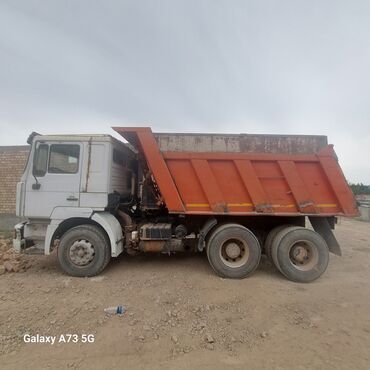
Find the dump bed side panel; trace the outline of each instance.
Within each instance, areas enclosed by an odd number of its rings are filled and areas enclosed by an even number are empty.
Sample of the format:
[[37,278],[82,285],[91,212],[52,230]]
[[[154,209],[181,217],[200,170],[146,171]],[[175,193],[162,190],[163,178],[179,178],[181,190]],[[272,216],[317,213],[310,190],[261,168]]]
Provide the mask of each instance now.
[[282,215],[314,215],[325,216],[341,214],[351,216],[358,215],[354,198],[346,182],[338,163],[332,146],[322,146],[317,152],[309,154],[273,153],[218,152],[160,151],[157,142],[149,128],[115,128],[144,154],[149,167],[153,174],[167,207],[171,213],[252,215],[259,214]]

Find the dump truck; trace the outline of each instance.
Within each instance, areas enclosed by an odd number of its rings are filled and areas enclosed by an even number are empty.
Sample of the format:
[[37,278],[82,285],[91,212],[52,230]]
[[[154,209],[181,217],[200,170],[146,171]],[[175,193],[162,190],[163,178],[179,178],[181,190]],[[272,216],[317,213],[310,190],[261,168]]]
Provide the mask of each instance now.
[[218,276],[229,278],[245,278],[256,270],[260,262],[261,254],[265,254],[284,276],[295,282],[311,282],[323,274],[327,267],[330,252],[341,256],[341,250],[333,232],[337,216],[358,216],[356,202],[342,172],[332,145],[328,145],[327,136],[295,135],[250,135],[153,133],[149,127],[113,127],[124,140],[119,140],[109,135],[41,135],[33,133],[28,141],[31,145],[29,158],[22,177],[17,186],[16,214],[27,220],[15,226],[14,248],[20,252],[48,255],[55,250],[61,267],[67,274],[80,277],[97,275],[103,271],[111,259],[123,253],[133,255],[144,252],[172,253],[185,252],[205,252],[210,265]]

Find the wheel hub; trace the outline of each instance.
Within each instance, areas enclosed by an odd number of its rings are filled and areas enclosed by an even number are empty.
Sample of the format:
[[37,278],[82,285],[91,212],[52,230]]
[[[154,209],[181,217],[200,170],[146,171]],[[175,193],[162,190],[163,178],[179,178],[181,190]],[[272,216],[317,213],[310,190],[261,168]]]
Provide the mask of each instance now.
[[240,239],[234,238],[229,239],[224,241],[224,242],[220,249],[220,256],[223,263],[229,267],[234,268],[238,268],[244,265],[248,261],[249,255],[249,250],[247,245],[245,241]]
[[309,259],[309,253],[307,249],[304,247],[299,245],[295,247],[292,252],[294,260],[299,263],[302,264]]
[[292,264],[298,269],[302,271],[309,271],[313,269],[317,264],[319,260],[319,257],[317,249],[313,243],[307,240],[299,240],[294,243],[290,248],[289,253],[289,257]]
[[79,266],[83,266],[88,264],[94,259],[95,251],[93,245],[87,240],[82,239],[80,240],[76,240],[72,245],[70,248],[69,252],[69,256],[72,262],[77,265]]
[[232,242],[228,244],[227,245],[225,249],[226,254],[229,258],[234,259],[240,256],[241,252],[241,250],[240,246],[235,243]]

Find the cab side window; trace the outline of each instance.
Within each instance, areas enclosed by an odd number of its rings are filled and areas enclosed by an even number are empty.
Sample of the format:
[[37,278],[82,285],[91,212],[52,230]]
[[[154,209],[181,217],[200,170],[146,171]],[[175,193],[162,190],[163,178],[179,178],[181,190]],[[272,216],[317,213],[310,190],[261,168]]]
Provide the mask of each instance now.
[[80,146],[71,144],[52,144],[50,147],[49,163],[48,168],[48,173],[59,174],[73,174],[78,172],[79,164]]

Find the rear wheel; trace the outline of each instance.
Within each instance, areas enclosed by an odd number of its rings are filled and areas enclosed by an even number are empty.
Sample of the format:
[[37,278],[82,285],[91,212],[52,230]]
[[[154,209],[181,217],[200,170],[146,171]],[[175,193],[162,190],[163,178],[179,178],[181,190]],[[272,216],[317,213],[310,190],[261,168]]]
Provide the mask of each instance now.
[[327,267],[329,259],[329,251],[326,242],[319,234],[312,230],[299,227],[288,227],[279,232],[276,236],[272,244],[271,250],[271,254],[275,265],[289,280],[306,283],[314,281],[324,273]]
[[217,274],[222,277],[233,278],[244,278],[251,274],[258,266],[261,255],[261,249],[258,240],[250,230],[238,224],[226,224],[216,229],[210,237],[207,243],[207,254],[209,262],[212,267]]
[[271,230],[268,234],[264,243],[264,251],[269,261],[270,260],[272,263],[273,261],[271,253],[272,244],[277,234],[284,229],[292,225],[279,225]]
[[283,274],[283,272],[280,267],[279,262],[277,258],[277,254],[278,248],[282,239],[287,233],[291,231],[305,228],[298,226],[285,226],[287,227],[283,227],[275,234],[271,244],[270,251],[271,259],[276,268]]
[[82,225],[73,228],[66,232],[61,239],[58,248],[58,260],[63,270],[70,275],[80,277],[97,275],[106,267],[109,262],[111,253],[108,239],[101,229],[94,225]]

